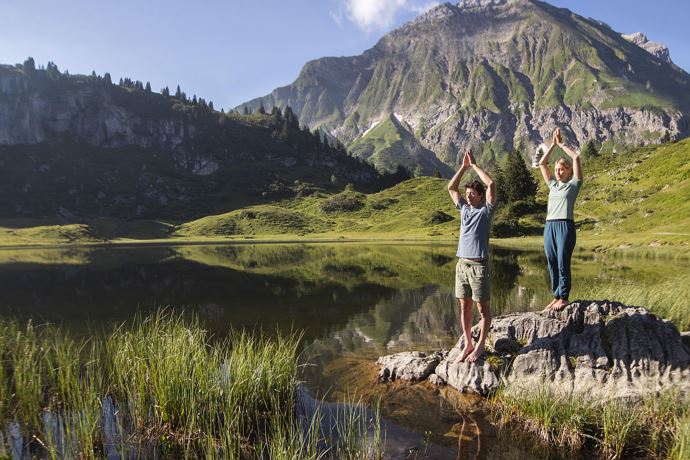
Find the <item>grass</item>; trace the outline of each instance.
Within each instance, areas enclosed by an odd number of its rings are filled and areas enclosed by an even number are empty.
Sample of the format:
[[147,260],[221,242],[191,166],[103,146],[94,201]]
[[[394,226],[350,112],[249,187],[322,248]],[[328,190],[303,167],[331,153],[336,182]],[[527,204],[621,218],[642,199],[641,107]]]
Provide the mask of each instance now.
[[589,284],[582,288],[575,289],[576,298],[595,299],[615,299],[627,305],[642,306],[662,317],[670,320],[682,330],[690,330],[690,310],[688,306],[688,298],[690,298],[690,274],[682,272],[676,276],[658,283],[628,283],[622,286],[618,284],[593,285]]
[[649,396],[640,401],[612,400],[601,402],[589,402],[577,393],[554,393],[543,386],[533,390],[524,390],[520,393],[499,391],[492,401],[492,411],[496,420],[503,426],[515,423],[524,425],[528,431],[545,444],[554,445],[572,450],[586,449],[595,451],[604,457],[616,459],[631,455],[638,456],[668,457],[676,459],[687,458],[688,447],[689,417],[687,395],[665,393]]
[[[392,240],[457,241],[459,224],[455,210],[446,190],[447,180],[430,177],[417,177],[377,193],[367,194],[347,189],[339,194],[328,194],[317,191],[313,194],[262,205],[251,206],[178,224],[153,220],[129,221],[102,218],[66,225],[44,219],[0,222],[0,246],[22,245],[166,242],[194,242],[250,240],[273,241],[298,240]],[[690,167],[686,160],[690,147],[689,139],[657,146],[650,146],[617,154],[603,153],[598,157],[584,159],[585,181],[575,209],[578,232],[578,247],[598,251],[679,258],[689,256],[690,201],[684,198],[690,195]],[[521,247],[525,244],[541,247],[540,235],[524,238],[492,239],[496,244]],[[544,216],[531,214],[521,217],[520,224],[532,228],[541,228]],[[541,182],[536,201],[545,203],[547,195],[546,187]],[[447,221],[435,218],[444,214],[453,218]]]
[[[120,448],[157,445],[177,455],[233,458],[318,458],[354,458],[367,458],[370,452],[381,452],[380,443],[375,450],[366,436],[370,428],[356,414],[365,412],[363,405],[343,406],[344,418],[336,420],[337,441],[332,441],[324,431],[318,411],[308,420],[298,420],[295,411],[298,403],[297,352],[300,334],[280,335],[273,338],[236,332],[225,339],[212,338],[195,319],[187,321],[164,310],[147,317],[137,317],[131,325],[122,325],[109,332],[84,339],[73,338],[59,327],[29,323],[23,326],[14,320],[0,321],[0,423],[17,422],[32,452],[51,457],[94,458],[103,456],[106,435],[103,424],[106,404],[114,405]],[[8,451],[4,441],[0,447]]]

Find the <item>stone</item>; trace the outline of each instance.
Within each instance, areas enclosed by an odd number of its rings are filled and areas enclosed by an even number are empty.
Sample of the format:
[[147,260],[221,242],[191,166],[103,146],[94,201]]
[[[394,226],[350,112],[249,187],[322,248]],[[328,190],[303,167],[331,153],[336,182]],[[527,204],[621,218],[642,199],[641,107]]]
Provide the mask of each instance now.
[[[681,334],[671,322],[660,318],[641,307],[631,306],[605,301],[575,301],[560,311],[514,313],[494,318],[486,342],[486,354],[475,363],[458,362],[457,358],[464,347],[464,338],[460,339],[435,368],[434,382],[440,380],[461,391],[487,395],[503,384],[507,392],[520,392],[543,388],[558,394],[571,393],[587,394],[589,398],[602,400],[610,398],[640,398],[647,394],[668,390],[690,391],[690,333]],[[479,329],[477,324],[472,330],[473,340],[478,340]]]
[[378,359],[377,363],[381,368],[379,374],[379,380],[382,381],[402,379],[403,380],[420,381],[426,379],[434,370],[438,364],[443,358],[443,352],[436,352],[429,354],[418,351],[413,351],[409,352],[403,352],[385,356]]

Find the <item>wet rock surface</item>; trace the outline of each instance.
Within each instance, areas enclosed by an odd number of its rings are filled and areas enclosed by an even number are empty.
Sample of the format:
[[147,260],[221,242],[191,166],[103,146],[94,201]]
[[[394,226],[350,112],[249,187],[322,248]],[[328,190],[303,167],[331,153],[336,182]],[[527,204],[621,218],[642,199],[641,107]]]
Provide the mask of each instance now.
[[[475,363],[459,362],[458,357],[464,346],[464,337],[438,362],[430,357],[439,355],[416,352],[401,353],[381,358],[377,362],[381,368],[381,374],[416,380],[431,376],[435,384],[443,382],[461,391],[485,395],[495,391],[502,383],[508,392],[535,389],[543,386],[557,393],[575,392],[584,393],[595,399],[617,397],[634,398],[653,392],[675,389],[684,392],[690,391],[690,354],[686,334],[681,335],[673,324],[656,316],[645,309],[606,301],[578,301],[557,312],[528,312],[499,316],[493,320],[486,344],[486,354]],[[478,340],[479,330],[477,325],[473,330],[473,340]]]

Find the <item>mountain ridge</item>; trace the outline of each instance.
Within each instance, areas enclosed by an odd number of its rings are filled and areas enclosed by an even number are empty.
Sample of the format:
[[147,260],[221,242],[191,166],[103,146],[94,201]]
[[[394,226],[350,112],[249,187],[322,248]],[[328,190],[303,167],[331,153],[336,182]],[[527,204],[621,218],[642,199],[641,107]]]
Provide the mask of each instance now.
[[269,94],[238,106],[252,108],[262,104],[267,107],[290,105],[307,125],[324,129],[350,145],[372,125],[396,112],[413,128],[415,136],[423,147],[434,152],[441,161],[452,167],[466,146],[481,146],[481,155],[490,162],[503,152],[519,145],[531,153],[559,125],[571,142],[581,145],[590,139],[635,145],[657,142],[668,132],[672,139],[687,136],[690,107],[690,75],[673,64],[659,59],[602,23],[535,0],[498,0],[494,1],[464,1],[459,6],[447,3],[437,6],[381,38],[376,45],[357,56],[327,58],[308,61],[293,84],[277,88]]

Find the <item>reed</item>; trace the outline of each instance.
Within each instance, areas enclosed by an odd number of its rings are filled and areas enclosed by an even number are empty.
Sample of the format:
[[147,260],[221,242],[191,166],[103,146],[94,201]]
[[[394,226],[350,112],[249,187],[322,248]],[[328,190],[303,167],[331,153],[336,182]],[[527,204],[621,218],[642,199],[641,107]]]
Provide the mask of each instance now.
[[[31,440],[29,448],[51,458],[101,458],[105,450],[104,418],[110,417],[117,426],[110,430],[110,444],[118,445],[122,455],[127,456],[131,447],[162,449],[174,456],[220,458],[367,458],[372,451],[361,415],[366,412],[363,406],[345,412],[334,428],[340,436],[332,439],[323,429],[319,411],[306,421],[299,420],[296,413],[298,398],[297,353],[301,335],[297,333],[270,338],[264,335],[233,332],[225,339],[212,338],[194,318],[187,320],[162,309],[151,316],[138,316],[132,322],[78,341],[57,326],[20,325],[15,321],[0,321],[0,424],[18,420],[24,439]],[[0,449],[6,449],[5,441],[0,439]]]
[[643,306],[659,316],[672,321],[681,331],[690,329],[690,309],[687,300],[690,295],[690,274],[683,273],[678,276],[656,284],[628,284],[623,290],[620,285],[613,284],[601,285],[595,285],[583,288],[578,288],[573,295],[578,298],[593,299],[614,299],[628,305],[636,305]]
[[499,391],[492,401],[492,412],[495,419],[503,426],[512,423],[523,424],[530,433],[545,444],[576,450],[587,448],[596,451],[608,458],[616,459],[631,455],[643,455],[655,457],[687,458],[690,438],[690,421],[687,396],[672,392],[650,395],[638,401],[619,399],[586,402],[584,395],[572,393],[555,393],[542,386],[534,390],[508,393],[504,390]]

